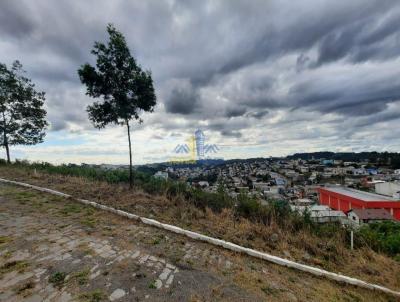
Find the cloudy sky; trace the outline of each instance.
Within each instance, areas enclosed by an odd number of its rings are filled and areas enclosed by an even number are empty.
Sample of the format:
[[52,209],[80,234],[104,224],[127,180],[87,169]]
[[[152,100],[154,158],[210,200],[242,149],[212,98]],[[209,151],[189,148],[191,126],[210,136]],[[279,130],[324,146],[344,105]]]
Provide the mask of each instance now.
[[95,41],[106,41],[106,24],[112,22],[125,36],[132,52],[143,68],[152,70],[158,101],[155,113],[143,115],[144,124],[133,126],[134,164],[168,160],[176,144],[184,143],[197,128],[205,132],[208,142],[217,144],[220,148],[219,157],[235,158],[279,156],[299,152],[330,150],[335,151],[400,151],[400,1],[396,0],[264,0],[188,1],[158,0],[140,1],[58,0],[0,0],[0,61],[10,65],[15,58],[21,61],[28,75],[47,96],[46,104],[50,126],[44,143],[36,146],[12,148],[13,157],[54,162],[128,163],[126,129],[119,127],[109,127],[103,130],[95,130],[88,120],[85,109],[93,100],[86,96],[76,71],[82,63],[95,61],[90,51]]

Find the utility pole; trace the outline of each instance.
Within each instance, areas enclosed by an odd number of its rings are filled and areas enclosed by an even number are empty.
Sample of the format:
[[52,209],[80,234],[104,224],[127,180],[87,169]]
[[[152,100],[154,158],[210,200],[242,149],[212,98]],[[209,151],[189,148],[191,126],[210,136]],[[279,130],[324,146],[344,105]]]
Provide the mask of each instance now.
[[351,246],[351,250],[353,250],[354,244],[354,233],[352,229],[350,234]]

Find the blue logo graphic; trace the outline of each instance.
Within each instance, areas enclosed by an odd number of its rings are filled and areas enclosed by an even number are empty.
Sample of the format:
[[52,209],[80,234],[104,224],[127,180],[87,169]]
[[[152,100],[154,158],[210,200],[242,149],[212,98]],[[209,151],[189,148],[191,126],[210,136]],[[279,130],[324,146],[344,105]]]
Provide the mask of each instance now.
[[206,144],[206,138],[204,132],[199,129],[195,131],[194,135],[189,138],[189,144],[179,144],[174,148],[173,152],[177,154],[187,154],[191,153],[191,157],[193,160],[197,158],[198,159],[204,159],[207,154],[216,153],[220,150],[217,145],[213,144]]

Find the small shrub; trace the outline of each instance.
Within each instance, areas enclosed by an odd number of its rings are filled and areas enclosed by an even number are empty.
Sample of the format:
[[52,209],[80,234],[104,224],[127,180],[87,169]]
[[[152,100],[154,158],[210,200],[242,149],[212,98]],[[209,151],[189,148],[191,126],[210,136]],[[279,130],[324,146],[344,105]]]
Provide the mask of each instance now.
[[64,282],[66,277],[66,273],[64,272],[56,272],[49,277],[49,282],[53,284],[55,286],[61,286]]
[[250,197],[244,194],[240,194],[237,199],[236,216],[242,217],[254,222],[260,222],[267,225],[273,220],[274,216],[274,209],[272,204],[262,205],[258,200],[253,197]]
[[151,282],[148,287],[151,289],[156,289],[157,288],[156,285],[156,281],[155,280]]
[[163,194],[166,192],[167,186],[167,181],[163,180],[164,179],[159,179],[152,177],[149,179],[150,180],[141,184],[143,185],[141,185],[144,191],[150,194]]
[[383,252],[391,256],[395,256],[400,254],[400,224],[396,222],[388,221],[386,222],[382,222],[365,225],[357,232],[355,237],[357,246],[361,246],[367,244],[373,249],[378,252]]
[[223,193],[215,193],[205,192],[199,189],[192,189],[188,195],[187,193],[187,198],[196,206],[202,209],[209,208],[214,211],[219,212],[225,208],[231,208],[234,203],[232,199],[227,194]]

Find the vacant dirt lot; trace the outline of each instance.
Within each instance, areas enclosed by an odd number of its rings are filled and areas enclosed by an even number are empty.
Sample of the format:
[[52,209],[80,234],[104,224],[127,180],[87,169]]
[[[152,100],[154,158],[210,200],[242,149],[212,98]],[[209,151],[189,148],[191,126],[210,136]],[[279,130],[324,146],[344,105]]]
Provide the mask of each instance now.
[[216,213],[209,210],[204,211],[179,198],[170,198],[164,195],[152,195],[145,193],[138,188],[131,190],[125,184],[110,184],[85,178],[46,173],[22,167],[12,166],[0,166],[0,177],[21,181],[61,191],[70,194],[75,197],[87,199],[101,203],[146,217],[156,219],[162,222],[177,225],[184,228],[229,241],[285,258],[340,273],[391,288],[395,290],[400,290],[400,262],[381,253],[377,253],[366,247],[350,250],[348,245],[328,236],[316,237],[305,231],[295,232],[288,229],[281,228],[275,224],[267,225],[254,223],[244,219],[235,222],[231,211],[227,210],[220,213]]
[[116,216],[86,207],[72,201],[33,191],[10,186],[0,185],[0,301],[228,301],[394,301],[391,297],[368,291],[331,282],[226,251],[176,235],[126,220]]

